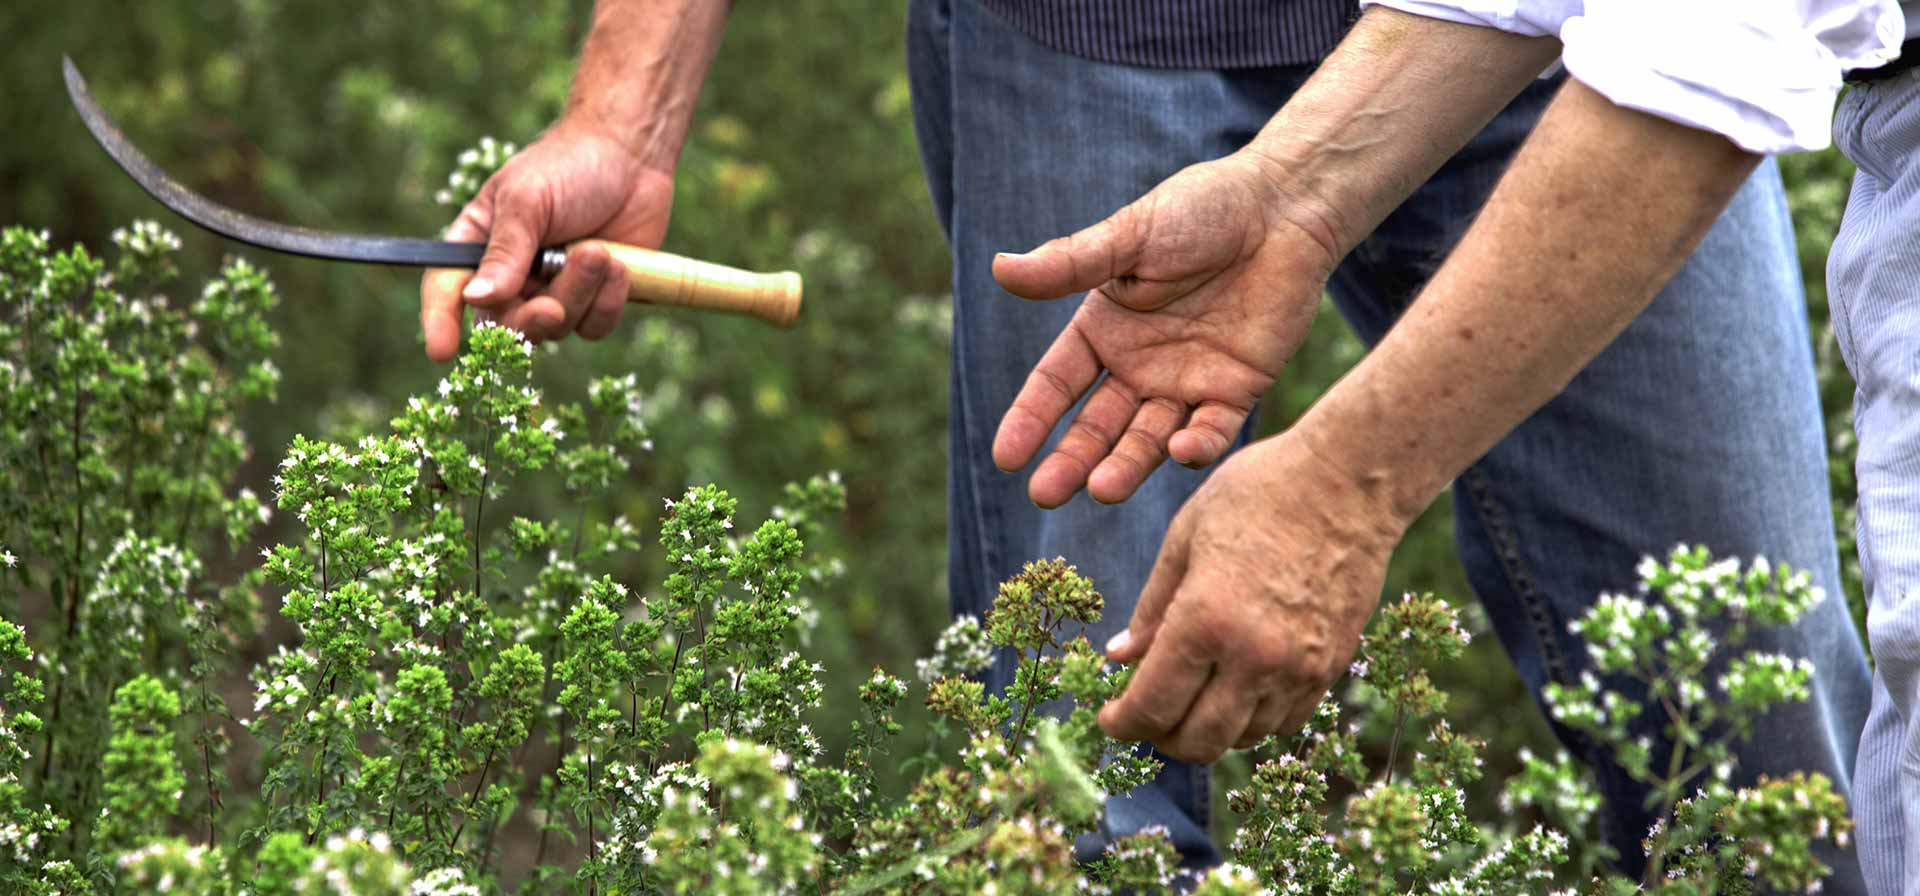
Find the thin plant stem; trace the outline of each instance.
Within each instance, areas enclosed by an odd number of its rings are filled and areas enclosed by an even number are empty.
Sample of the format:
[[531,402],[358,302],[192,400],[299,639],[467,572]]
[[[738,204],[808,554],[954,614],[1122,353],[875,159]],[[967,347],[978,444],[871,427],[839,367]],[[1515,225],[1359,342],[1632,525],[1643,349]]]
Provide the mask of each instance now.
[[467,823],[483,789],[486,778],[490,770],[497,751],[497,742],[490,747],[479,773],[472,792],[463,811],[461,822],[449,839],[449,846],[455,846]]
[[[1025,737],[1027,723],[1036,702],[1029,694],[1030,699],[1024,700],[1019,718],[1012,729],[1013,737],[1009,744],[1009,750],[1016,753]],[[1043,650],[1036,648],[1031,664],[1028,678],[1029,686],[1037,680]],[[1043,616],[1042,627],[1050,630],[1057,623],[1050,611]],[[1023,660],[1025,651],[1021,651]]]
[[1397,755],[1403,736],[1406,711],[1404,700],[1396,703],[1396,712],[1394,726],[1385,772],[1385,783],[1391,785],[1393,777]]
[[[1642,885],[1649,888],[1662,878],[1672,830],[1670,819],[1677,803],[1681,785],[1691,774],[1682,778],[1687,750],[1685,741],[1692,730],[1682,711],[1663,695],[1661,701],[1674,727],[1674,743],[1666,778],[1661,782],[1662,808],[1656,820],[1667,821],[1660,836],[1652,841]],[[1649,675],[1656,674],[1658,670],[1649,670]],[[1648,678],[1649,684],[1656,679]]]
[[[73,381],[74,394],[70,438],[70,469],[72,474],[75,518],[73,552],[66,583],[67,594],[64,635],[61,641],[63,652],[75,636],[82,594],[80,584],[84,560],[86,498],[84,481],[79,468],[81,437],[85,419],[84,399],[77,369]],[[65,691],[65,676],[56,679],[49,710],[41,775],[44,781],[51,775],[57,750],[56,727],[60,720]]]
[[[544,796],[542,815],[543,821],[533,867],[537,869],[544,865],[548,851],[552,826],[551,818],[554,806],[555,794],[559,785],[559,777],[557,767],[552,779],[554,783],[547,790]],[[564,764],[565,748],[565,730],[563,722],[562,731],[561,749],[559,761]]]
[[491,469],[491,425],[483,426],[482,478],[475,505],[472,538],[472,546],[474,570],[474,593],[477,600],[481,596],[483,561],[481,546],[483,516],[489,485]]
[[211,427],[211,411],[202,413],[202,424],[196,435],[195,445],[187,469],[186,481],[189,486],[187,499],[180,517],[174,543],[184,545],[187,534],[197,510],[197,500],[199,496],[199,489],[194,485],[203,463],[205,441]]
[[592,744],[588,741],[586,758],[587,770],[587,796],[586,805],[588,837],[588,863],[594,868],[588,879],[588,896],[595,896],[600,873],[597,863],[597,839],[595,827],[594,799],[595,793],[595,770]]
[[393,798],[390,802],[385,825],[389,831],[393,828],[396,811],[400,802],[406,764],[410,751],[401,749],[399,762],[397,763],[393,791]]

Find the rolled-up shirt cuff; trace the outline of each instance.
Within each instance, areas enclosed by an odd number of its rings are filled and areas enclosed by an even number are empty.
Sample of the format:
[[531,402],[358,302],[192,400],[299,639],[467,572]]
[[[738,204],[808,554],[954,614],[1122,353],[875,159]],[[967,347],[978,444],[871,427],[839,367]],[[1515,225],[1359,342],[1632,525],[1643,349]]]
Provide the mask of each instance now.
[[1360,0],[1360,7],[1381,6],[1416,15],[1462,24],[1490,28],[1531,37],[1555,36],[1566,17],[1566,10],[1574,5],[1563,2],[1527,2],[1472,0]]
[[1684,21],[1684,15],[1653,30],[1639,17],[1575,16],[1562,26],[1563,63],[1571,76],[1618,105],[1723,136],[1748,152],[1764,154],[1823,149],[1831,143],[1831,116],[1842,81],[1842,63],[1824,45],[1805,32],[1773,33],[1736,20]]

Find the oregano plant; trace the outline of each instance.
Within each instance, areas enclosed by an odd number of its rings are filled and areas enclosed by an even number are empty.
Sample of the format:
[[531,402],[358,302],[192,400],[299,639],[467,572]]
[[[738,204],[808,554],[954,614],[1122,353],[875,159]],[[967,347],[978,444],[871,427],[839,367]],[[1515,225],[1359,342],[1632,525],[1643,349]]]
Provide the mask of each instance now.
[[[884,669],[854,670],[858,708],[823,738],[830,680],[808,635],[843,566],[819,549],[847,498],[832,474],[789,485],[764,515],[713,484],[679,488],[644,516],[605,499],[655,447],[646,393],[634,375],[591,379],[577,401],[551,401],[532,384],[537,352],[513,331],[481,324],[448,374],[351,438],[301,436],[265,459],[272,492],[263,498],[234,482],[254,456],[236,422],[245,405],[273,397],[272,287],[255,267],[233,260],[191,302],[176,302],[175,238],[144,223],[117,235],[111,262],[15,228],[0,234],[0,402],[0,846],[0,892],[268,894],[1117,893],[1511,894],[1563,892],[1713,895],[1815,887],[1824,874],[1812,846],[1848,836],[1846,807],[1817,774],[1743,782],[1729,748],[1762,712],[1809,694],[1806,663],[1744,647],[1753,630],[1788,623],[1824,598],[1800,572],[1683,549],[1642,566],[1637,594],[1604,596],[1576,626],[1600,673],[1547,694],[1558,720],[1607,744],[1658,799],[1644,880],[1614,877],[1592,828],[1599,801],[1571,759],[1528,756],[1503,788],[1504,817],[1476,817],[1461,788],[1486,773],[1485,749],[1427,672],[1460,656],[1468,635],[1447,602],[1418,594],[1384,603],[1347,678],[1301,731],[1256,746],[1251,780],[1228,797],[1239,829],[1222,868],[1185,870],[1163,830],[1104,831],[1103,805],[1158,773],[1149,751],[1105,737],[1094,713],[1130,679],[1078,634],[1105,610],[1098,588],[1064,559],[1035,561],[1001,585],[988,614],[954,620],[906,680]],[[1684,749],[1657,763],[1630,731],[1651,714]],[[1000,654],[1017,670],[1011,688],[990,694],[977,675]],[[1354,732],[1369,722],[1392,731],[1384,754],[1369,753]],[[529,511],[528,495],[559,495],[559,516]],[[934,716],[926,731],[903,722],[914,703]],[[664,574],[635,579],[637,557],[657,559]],[[466,177],[505,156],[477,150]],[[1084,837],[1114,834],[1090,857]]]
[[220,834],[230,715],[215,689],[230,649],[255,634],[254,576],[209,577],[209,560],[229,561],[271,511],[251,489],[234,487],[234,473],[253,452],[237,422],[245,406],[272,398],[279,375],[270,357],[279,345],[265,318],[279,300],[263,272],[243,260],[230,260],[195,293],[176,299],[178,238],[150,222],[114,232],[114,254],[104,259],[79,247],[55,252],[44,233],[13,227],[0,232],[0,466],[0,612],[33,623],[14,661],[35,664],[16,673],[16,697],[8,700],[16,823],[32,843],[0,877],[21,880],[24,892],[75,892],[110,878],[110,850],[157,828],[156,801],[135,797],[136,781],[103,781],[103,766],[117,764],[130,775],[161,758],[151,748],[173,739],[176,719],[192,721],[195,761],[170,764],[166,810],[191,813],[210,839]]

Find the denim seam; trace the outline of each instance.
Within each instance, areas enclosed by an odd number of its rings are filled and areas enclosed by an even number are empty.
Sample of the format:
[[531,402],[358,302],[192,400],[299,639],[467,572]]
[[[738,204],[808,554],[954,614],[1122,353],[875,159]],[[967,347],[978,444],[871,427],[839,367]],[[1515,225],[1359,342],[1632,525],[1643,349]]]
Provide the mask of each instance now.
[[[982,465],[969,459],[950,459],[949,463],[963,468],[971,496],[973,538],[979,549],[974,587],[984,590],[995,588],[997,570],[1005,569],[998,542],[988,534],[1004,529],[1004,513],[998,502],[985,499],[990,492],[984,487]],[[962,157],[962,130],[955,125],[961,115],[964,80],[957,68],[960,55],[953,46],[961,38],[957,12],[947,1],[945,28],[948,104],[946,121],[954,168],[948,172],[954,229],[949,233],[957,233],[959,201],[958,159]],[[978,297],[966,297],[960,287],[960,257],[955,253],[953,313],[957,318],[962,302],[977,303]],[[1016,671],[1010,651],[1002,650],[996,662],[997,678],[1010,682]],[[968,604],[975,607],[983,621],[993,599],[985,593],[969,596]],[[965,376],[956,364],[950,364],[951,390],[965,390]],[[969,402],[963,400],[951,403],[955,412],[963,414]],[[967,431],[963,419],[949,419],[949,425]],[[957,362],[961,355],[957,337],[951,360]]]
[[[1493,503],[1489,483],[1483,471],[1476,465],[1463,473],[1459,479],[1467,488],[1474,508],[1495,544],[1502,568],[1535,629],[1548,681],[1563,683],[1567,681],[1565,662],[1557,642],[1555,629],[1547,620],[1540,594],[1519,553],[1518,541],[1505,517]],[[1580,731],[1565,730],[1561,735],[1562,741],[1577,754],[1587,754],[1601,748]],[[1602,831],[1613,827],[1614,807],[1608,803],[1602,805]]]
[[1487,477],[1477,464],[1463,473],[1460,478],[1472,500],[1472,504],[1494,543],[1502,568],[1535,629],[1543,659],[1547,667],[1549,681],[1563,682],[1567,679],[1565,664],[1557,643],[1554,629],[1547,618],[1540,594],[1520,555],[1518,541],[1505,517],[1493,503]]
[[1191,764],[1193,779],[1191,784],[1197,811],[1194,821],[1199,829],[1210,838],[1212,834],[1212,797],[1210,777],[1210,766],[1200,763]]

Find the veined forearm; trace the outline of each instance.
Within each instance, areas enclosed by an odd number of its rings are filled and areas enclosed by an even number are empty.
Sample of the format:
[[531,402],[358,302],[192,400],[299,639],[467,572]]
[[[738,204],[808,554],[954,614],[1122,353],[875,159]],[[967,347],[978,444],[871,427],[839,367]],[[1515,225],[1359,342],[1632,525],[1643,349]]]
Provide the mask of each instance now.
[[1646,306],[1691,253],[1760,159],[1723,138],[1619,107],[1577,82],[1568,82],[1455,252],[1388,337],[1299,423],[1321,452],[1401,514],[1417,513],[1451,480],[1559,391]]
[[720,44],[731,0],[598,0],[564,118],[613,135],[650,166],[671,171],[685,139],[702,84]]
[[1303,201],[1296,222],[1324,241],[1335,260],[1345,255],[1558,56],[1559,41],[1452,23],[1375,7],[1362,16],[1348,36],[1248,147]]

